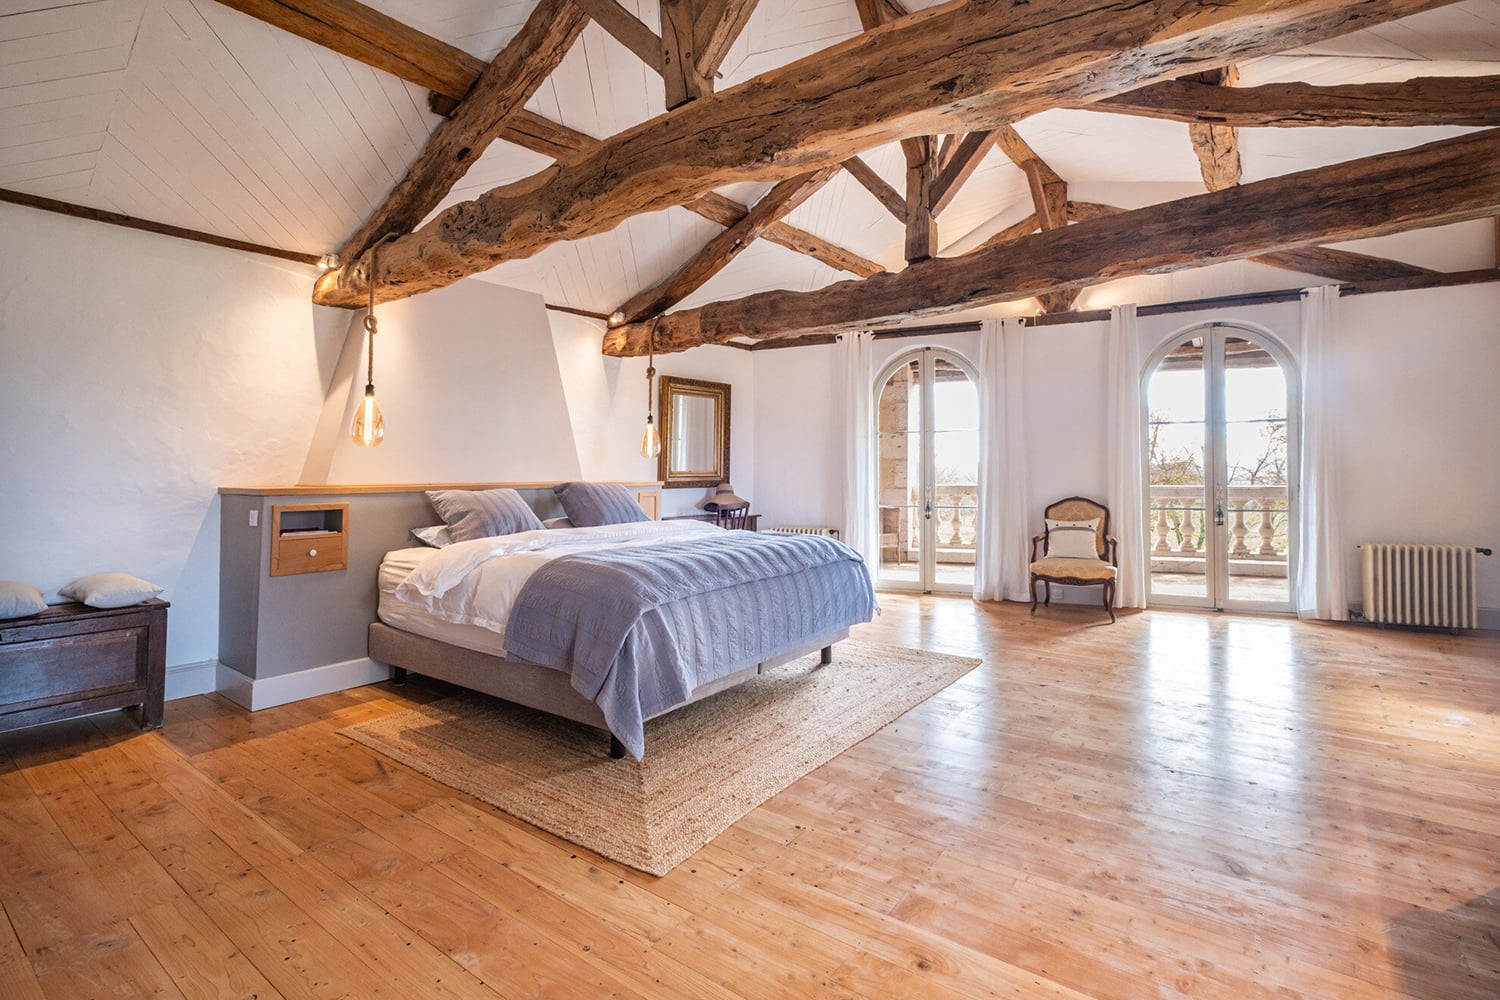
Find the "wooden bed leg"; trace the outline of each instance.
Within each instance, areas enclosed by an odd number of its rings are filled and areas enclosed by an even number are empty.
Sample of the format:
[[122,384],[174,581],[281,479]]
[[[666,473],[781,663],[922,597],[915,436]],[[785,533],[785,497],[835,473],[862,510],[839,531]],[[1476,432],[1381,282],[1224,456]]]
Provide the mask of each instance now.
[[609,756],[613,759],[621,759],[625,757],[626,752],[622,743],[611,732],[610,741]]
[[833,658],[832,653],[833,648],[831,645],[822,647],[821,652],[820,663],[823,665],[827,665],[831,663]]
[[399,667],[393,667],[391,680],[394,686],[404,686],[407,682],[407,669]]

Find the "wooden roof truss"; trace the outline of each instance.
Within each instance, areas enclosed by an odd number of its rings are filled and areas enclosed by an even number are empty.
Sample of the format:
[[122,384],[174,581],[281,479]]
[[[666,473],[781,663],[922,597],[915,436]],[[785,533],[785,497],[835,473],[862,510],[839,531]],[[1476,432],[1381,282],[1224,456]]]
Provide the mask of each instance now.
[[[616,307],[603,345],[608,354],[644,354],[649,326],[658,352],[746,337],[763,341],[935,315],[989,302],[1035,295],[1047,312],[1068,310],[1089,283],[1243,257],[1348,283],[1439,283],[1446,277],[1420,267],[1317,245],[1500,213],[1500,142],[1493,131],[1241,186],[1236,128],[1324,125],[1500,125],[1500,77],[1420,79],[1401,84],[1236,86],[1235,61],[1272,53],[1439,6],[1444,0],[1373,0],[1333,5],[1317,0],[1226,0],[1210,7],[1186,1],[1126,9],[1102,2],[973,0],[908,14],[897,0],[854,0],[865,34],[716,95],[714,75],[756,6],[754,0],[662,0],[660,25],[646,25],[614,0],[541,0],[518,35],[488,64],[351,0],[220,0],[263,20],[432,90],[429,106],[448,116],[390,196],[349,238],[313,296],[321,304],[357,307],[365,302],[369,246],[393,236],[380,253],[379,298],[386,300],[436,288],[555,243],[607,231],[631,215],[680,205],[725,228],[671,276]],[[1209,194],[1134,211],[1069,200],[1067,183],[1015,132],[1014,121],[1059,106],[1185,121]],[[522,108],[591,19],[663,77],[668,111],[617,136],[597,140]],[[907,269],[897,273],[785,222],[785,217],[843,169],[904,225]],[[1026,175],[1034,211],[965,255],[937,257],[937,219],[995,147]],[[669,314],[670,310],[758,238],[770,240],[856,277],[813,292],[771,292]],[[503,139],[555,159],[544,172],[451,207],[417,228],[494,139]],[[905,155],[904,191],[877,174],[859,154],[897,140]],[[775,182],[754,205],[741,205],[713,189],[746,180]]]

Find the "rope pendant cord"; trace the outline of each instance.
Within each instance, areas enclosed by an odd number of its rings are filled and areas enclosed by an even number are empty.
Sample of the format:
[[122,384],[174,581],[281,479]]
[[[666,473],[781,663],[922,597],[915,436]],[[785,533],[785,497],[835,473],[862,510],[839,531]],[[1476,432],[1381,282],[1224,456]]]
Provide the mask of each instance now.
[[370,252],[370,269],[367,277],[368,295],[367,313],[363,324],[368,333],[367,370],[367,389],[373,388],[374,350],[374,338],[377,331],[377,323],[374,312],[375,302],[375,288],[378,260],[378,249],[384,238],[373,245]]

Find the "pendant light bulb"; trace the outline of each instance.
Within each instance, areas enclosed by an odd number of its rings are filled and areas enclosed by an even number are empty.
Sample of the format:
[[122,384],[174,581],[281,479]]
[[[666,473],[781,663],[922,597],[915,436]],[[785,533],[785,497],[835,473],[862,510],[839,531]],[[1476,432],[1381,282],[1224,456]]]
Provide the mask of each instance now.
[[650,458],[655,458],[661,453],[662,445],[660,435],[654,422],[652,414],[648,412],[645,427],[641,441],[641,447],[640,452],[643,457]]
[[647,413],[646,422],[641,441],[640,454],[646,458],[657,458],[662,450],[662,442],[653,417],[653,391],[656,372],[654,365],[654,335],[660,320],[659,315],[648,332],[648,367],[646,372],[647,390]]
[[370,265],[367,277],[369,296],[368,308],[363,323],[368,335],[367,362],[367,382],[364,395],[359,404],[351,428],[351,440],[361,447],[377,447],[384,439],[384,418],[375,396],[373,380],[375,335],[377,331],[377,323],[374,312],[377,251],[381,243],[392,236],[388,235],[370,248]]
[[358,407],[352,427],[351,437],[355,443],[364,447],[376,447],[382,442],[384,435],[384,424],[383,415],[375,397],[373,384],[367,384],[365,393]]

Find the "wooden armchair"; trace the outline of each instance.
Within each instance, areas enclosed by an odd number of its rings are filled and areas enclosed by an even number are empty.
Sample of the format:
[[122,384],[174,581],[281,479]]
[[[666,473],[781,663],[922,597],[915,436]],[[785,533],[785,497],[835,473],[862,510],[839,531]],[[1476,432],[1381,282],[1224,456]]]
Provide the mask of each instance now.
[[748,506],[725,509],[720,509],[717,513],[716,523],[719,527],[731,530],[749,530],[752,525],[752,516]]
[[[1041,581],[1045,592],[1044,606],[1050,606],[1051,584],[1080,585],[1100,585],[1103,589],[1103,603],[1112,623],[1116,620],[1113,610],[1117,573],[1117,542],[1109,532],[1109,508],[1090,499],[1074,496],[1052,503],[1044,511],[1045,529],[1032,538],[1030,586],[1033,597],[1031,612],[1034,616],[1037,604],[1036,585]],[[1038,542],[1043,556],[1038,558]]]

